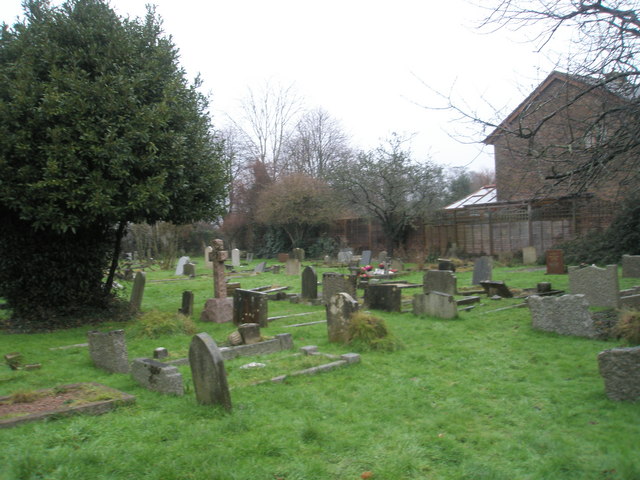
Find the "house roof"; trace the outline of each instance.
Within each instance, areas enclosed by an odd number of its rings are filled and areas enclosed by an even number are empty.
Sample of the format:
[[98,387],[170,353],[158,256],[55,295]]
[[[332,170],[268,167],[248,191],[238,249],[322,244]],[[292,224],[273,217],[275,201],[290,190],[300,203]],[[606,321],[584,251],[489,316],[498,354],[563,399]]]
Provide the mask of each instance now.
[[443,208],[446,210],[451,210],[460,209],[471,206],[476,206],[489,204],[497,202],[497,193],[495,185],[487,185],[475,192],[462,199]]

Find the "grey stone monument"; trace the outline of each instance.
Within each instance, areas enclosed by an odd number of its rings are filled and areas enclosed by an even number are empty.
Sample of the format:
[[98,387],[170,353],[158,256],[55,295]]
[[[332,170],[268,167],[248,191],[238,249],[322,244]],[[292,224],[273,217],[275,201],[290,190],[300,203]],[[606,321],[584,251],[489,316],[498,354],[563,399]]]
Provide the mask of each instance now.
[[207,246],[204,250],[204,255],[205,269],[210,270],[214,269],[213,268],[213,262],[211,256],[211,255],[213,251],[213,247],[211,246]]
[[254,269],[254,273],[264,273],[265,271],[266,265],[266,261],[265,263],[264,261],[257,264]]
[[323,299],[326,305],[332,296],[338,293],[344,292],[349,294],[352,298],[357,299],[357,292],[356,288],[357,282],[357,276],[353,275],[344,275],[339,273],[329,272],[324,272],[322,282],[323,290]]
[[177,311],[181,314],[190,317],[193,315],[193,310],[194,296],[192,291],[184,291],[182,295],[182,299],[181,308]]
[[456,318],[458,315],[457,308],[457,304],[453,296],[441,292],[433,291],[427,294],[415,294],[413,300],[413,314],[419,316],[431,316],[439,318],[448,319]]
[[382,310],[392,312],[401,312],[402,301],[401,300],[401,290],[397,285],[389,284],[373,284],[366,287],[364,298],[364,302],[368,308]]
[[261,341],[260,326],[256,323],[246,323],[238,326],[238,330],[241,336],[244,345],[250,345],[258,343]]
[[301,266],[300,264],[300,260],[299,260],[295,258],[291,259],[291,258],[286,261],[285,271],[286,275],[300,275],[300,270]]
[[240,289],[236,289],[234,293],[233,302],[233,321],[235,325],[240,325],[246,323],[255,323],[262,327],[268,327],[268,298],[267,294],[260,292]]
[[165,394],[181,396],[184,395],[183,379],[176,366],[165,364],[153,359],[143,358],[138,358],[133,361],[131,368],[131,376],[140,385],[149,390]]
[[189,362],[192,374],[192,378],[197,402],[204,405],[221,405],[226,411],[231,411],[232,405],[223,358],[214,340],[206,333],[199,333],[192,338],[189,350]]
[[327,326],[328,332],[328,338],[330,342],[345,343],[349,342],[349,329],[351,321],[351,316],[360,309],[358,302],[352,298],[349,294],[342,292],[331,297],[326,307]]
[[488,256],[482,256],[475,260],[472,281],[472,285],[479,285],[481,281],[492,281],[492,257]]
[[302,273],[301,280],[301,294],[303,299],[308,300],[313,300],[318,298],[317,275],[314,268],[310,266],[306,266]]
[[569,282],[569,291],[573,294],[584,294],[589,306],[608,307],[617,308],[620,302],[619,285],[617,269],[617,265],[607,265],[605,269],[594,266],[580,267],[572,266],[568,268]]
[[124,330],[119,329],[107,332],[93,331],[87,332],[89,352],[91,358],[95,366],[112,373],[128,373],[130,368],[129,366],[127,349]]
[[298,261],[302,262],[305,258],[305,253],[304,249],[300,248],[294,248],[292,252],[291,258],[297,259]]
[[143,298],[145,285],[146,281],[146,276],[145,272],[137,272],[135,276],[132,290],[130,300],[130,304],[132,308],[136,311],[140,311]]
[[640,255],[623,255],[622,260],[622,277],[627,278],[640,278]]
[[537,257],[536,248],[532,246],[527,246],[529,247],[525,247],[522,249],[523,259],[523,264],[526,265],[532,265],[536,264],[537,260]]
[[234,248],[231,252],[232,267],[239,267],[240,265],[240,251],[236,248]]
[[423,277],[423,291],[426,295],[432,291],[436,291],[452,295],[457,294],[457,279],[453,272],[448,270],[428,270]]
[[369,265],[371,264],[372,256],[372,251],[370,250],[364,250],[362,253],[361,258],[359,262],[359,266],[364,266]]
[[184,273],[184,265],[190,261],[190,258],[187,256],[183,256],[179,258],[176,268],[175,273],[175,275],[183,275]]
[[628,348],[616,348],[600,352],[598,359],[599,371],[604,380],[605,392],[608,397],[612,400],[619,401],[636,401],[640,400],[640,346]]
[[589,311],[589,305],[585,296],[581,294],[576,295],[548,296],[541,296],[533,295],[527,298],[527,304],[531,313],[533,329],[557,333],[563,335],[579,336],[589,338],[598,338],[600,334]]

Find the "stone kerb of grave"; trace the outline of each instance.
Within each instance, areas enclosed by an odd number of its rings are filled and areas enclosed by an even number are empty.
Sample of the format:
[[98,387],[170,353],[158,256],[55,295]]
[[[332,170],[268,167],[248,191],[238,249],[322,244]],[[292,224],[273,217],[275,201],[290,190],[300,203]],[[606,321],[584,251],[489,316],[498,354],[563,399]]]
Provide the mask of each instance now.
[[131,375],[134,380],[146,389],[165,394],[181,396],[184,395],[183,379],[177,367],[160,362],[156,360],[145,358],[138,358],[133,361],[131,368]]
[[616,348],[603,351],[598,356],[599,371],[604,380],[605,392],[608,397],[612,400],[619,401],[636,401],[640,400],[640,346],[628,348]]
[[192,378],[197,402],[204,405],[219,405],[229,412],[232,408],[232,405],[223,358],[214,340],[206,333],[199,333],[192,338],[189,350],[189,362],[192,374]]

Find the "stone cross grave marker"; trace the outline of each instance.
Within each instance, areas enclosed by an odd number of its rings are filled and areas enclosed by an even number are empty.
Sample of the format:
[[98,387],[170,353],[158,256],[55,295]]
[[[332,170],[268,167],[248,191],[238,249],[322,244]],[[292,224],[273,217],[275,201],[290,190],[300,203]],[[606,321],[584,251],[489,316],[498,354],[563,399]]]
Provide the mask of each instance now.
[[472,281],[472,285],[479,285],[481,281],[492,280],[492,257],[488,256],[482,256],[475,260]]
[[187,256],[182,256],[178,261],[175,272],[175,275],[183,275],[184,273],[184,265],[190,261],[190,258]]
[[89,352],[91,358],[95,366],[112,373],[129,373],[129,368],[128,355],[124,330],[119,329],[107,332],[93,331],[87,332]]
[[313,300],[318,298],[317,275],[314,268],[310,266],[306,266],[302,273],[301,280],[301,295],[303,299]]
[[640,255],[623,255],[622,260],[622,277],[627,278],[640,278]]
[[222,323],[231,322],[233,315],[233,298],[227,298],[227,287],[224,262],[228,259],[228,252],[224,250],[224,245],[222,239],[215,239],[212,243],[212,250],[210,257],[213,263],[214,298],[207,299],[203,310],[201,314],[201,321],[209,322]]
[[268,297],[266,293],[240,289],[236,289],[234,293],[233,302],[233,321],[235,325],[240,325],[246,323],[255,323],[264,328],[268,326]]
[[618,308],[620,300],[619,285],[617,270],[617,265],[607,265],[605,269],[594,266],[581,267],[571,266],[568,271],[569,277],[569,290],[571,294],[584,294],[589,305],[590,306]]
[[132,308],[136,311],[140,311],[143,298],[145,285],[146,281],[146,276],[145,272],[137,272],[135,276],[132,290],[130,298],[130,304]]
[[359,308],[359,303],[348,294],[343,292],[332,296],[326,306],[327,327],[328,331],[328,338],[330,342],[346,343],[350,340],[349,335],[349,329],[351,321],[351,317]]
[[189,362],[192,374],[192,378],[197,402],[204,405],[221,405],[226,411],[231,411],[232,405],[223,358],[214,340],[206,333],[199,333],[192,338],[189,350]]
[[286,261],[286,264],[285,269],[286,275],[300,275],[300,260],[293,258],[291,258]]
[[423,277],[423,291],[426,295],[432,291],[436,291],[454,296],[457,292],[457,279],[451,270],[428,270]]
[[359,266],[364,266],[369,265],[371,264],[372,256],[372,251],[370,250],[364,250],[362,253],[361,258],[359,262]]

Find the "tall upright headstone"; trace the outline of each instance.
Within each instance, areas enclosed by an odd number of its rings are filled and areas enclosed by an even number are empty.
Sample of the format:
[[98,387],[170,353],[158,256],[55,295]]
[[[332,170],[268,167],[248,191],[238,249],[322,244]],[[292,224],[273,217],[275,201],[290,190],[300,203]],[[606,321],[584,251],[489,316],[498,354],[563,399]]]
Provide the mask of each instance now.
[[369,265],[371,264],[372,256],[372,251],[370,250],[364,250],[362,253],[361,258],[359,264],[359,266],[364,266]]
[[182,256],[178,261],[175,272],[175,275],[183,275],[184,273],[184,265],[190,261],[190,258],[187,256]]
[[523,259],[523,264],[526,265],[533,265],[537,262],[537,257],[536,248],[532,246],[527,246],[529,247],[525,247],[522,249]]
[[224,262],[228,259],[228,252],[224,250],[224,245],[222,239],[215,239],[212,243],[213,250],[211,256],[213,264],[214,298],[211,298],[206,301],[205,306],[201,314],[201,321],[220,323],[230,322],[233,317],[233,299],[227,296],[227,287]]
[[479,285],[481,281],[492,280],[492,257],[488,256],[482,256],[475,260],[472,281],[472,285]]
[[296,259],[301,262],[305,259],[305,250],[301,248],[294,248],[291,257],[295,259]]
[[300,275],[300,260],[299,260],[295,258],[291,258],[286,261],[285,269],[286,275]]
[[93,331],[87,332],[89,351],[90,356],[95,366],[112,373],[128,373],[130,368],[129,366],[127,349],[124,330],[120,329],[107,332]]
[[137,272],[135,276],[132,290],[130,298],[130,304],[132,308],[136,311],[140,311],[143,298],[145,285],[146,281],[146,276],[145,272]]
[[214,340],[206,333],[199,333],[192,338],[189,350],[189,362],[192,374],[192,378],[197,402],[204,405],[219,405],[229,412],[232,408],[232,405],[223,358],[221,353]]
[[590,306],[618,308],[620,302],[619,283],[617,269],[617,265],[607,265],[605,269],[594,266],[581,267],[571,266],[568,271],[569,277],[569,290],[571,294],[584,294],[589,305]]
[[356,288],[357,284],[357,276],[353,275],[348,275],[332,272],[325,272],[322,277],[323,297],[324,303],[327,304],[332,296],[338,293],[345,292],[355,299],[357,298],[357,292]]
[[553,249],[545,251],[547,274],[565,274],[565,268],[563,255],[563,251],[558,249]]
[[328,338],[330,342],[346,343],[350,340],[349,335],[349,330],[351,322],[351,317],[359,308],[359,303],[348,294],[343,292],[332,296],[326,306],[327,327],[328,331]]
[[314,268],[308,265],[302,272],[301,283],[301,294],[303,299],[313,300],[318,298],[317,275]]
[[212,270],[214,264],[212,259],[211,256],[213,252],[214,251],[212,246],[207,246],[204,250],[205,269],[210,270]]
[[231,250],[231,254],[232,266],[235,267],[239,267],[240,265],[240,253],[239,249],[235,248]]
[[454,295],[457,293],[457,279],[451,270],[428,270],[423,277],[423,292],[427,294],[433,291]]
[[233,321],[235,325],[240,325],[246,323],[255,323],[264,328],[268,326],[268,297],[266,293],[249,290],[236,289],[234,293],[233,302]]
[[194,296],[192,291],[183,291],[182,297],[181,308],[178,310],[180,314],[190,317],[193,315],[193,310]]

